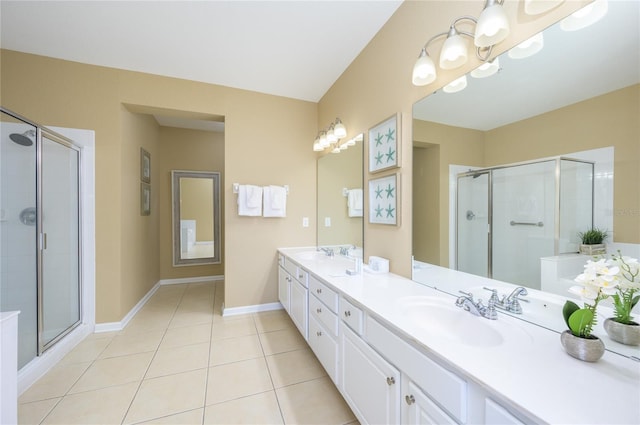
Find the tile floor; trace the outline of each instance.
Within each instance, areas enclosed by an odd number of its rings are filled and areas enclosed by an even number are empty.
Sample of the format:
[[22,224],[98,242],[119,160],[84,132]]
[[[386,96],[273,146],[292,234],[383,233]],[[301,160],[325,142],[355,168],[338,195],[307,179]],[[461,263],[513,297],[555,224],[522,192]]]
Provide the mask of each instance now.
[[19,424],[286,424],[357,424],[355,417],[285,312],[277,311],[224,318],[220,314],[223,297],[223,282],[161,286],[123,331],[90,335],[47,374],[21,395],[19,402]]

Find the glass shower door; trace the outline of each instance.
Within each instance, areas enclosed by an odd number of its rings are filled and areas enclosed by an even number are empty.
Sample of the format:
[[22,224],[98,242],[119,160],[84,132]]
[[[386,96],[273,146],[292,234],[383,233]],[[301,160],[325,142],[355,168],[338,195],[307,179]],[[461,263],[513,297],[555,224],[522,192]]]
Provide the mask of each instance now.
[[490,200],[489,172],[480,172],[475,174],[459,176],[457,180],[457,203],[456,266],[457,270],[481,276],[489,277],[490,251],[489,252],[490,229],[489,198]]
[[45,350],[80,323],[80,303],[79,188],[79,151],[61,141],[57,140],[55,136],[43,133],[42,140],[42,162],[41,194],[42,228],[40,252],[41,258],[41,287],[39,303],[41,304],[40,330],[40,350]]
[[37,338],[38,333],[37,294],[37,283],[36,262],[37,258],[36,175],[36,127],[2,112],[0,126],[0,311],[20,311],[18,318],[18,368],[22,367],[37,356],[38,347]]

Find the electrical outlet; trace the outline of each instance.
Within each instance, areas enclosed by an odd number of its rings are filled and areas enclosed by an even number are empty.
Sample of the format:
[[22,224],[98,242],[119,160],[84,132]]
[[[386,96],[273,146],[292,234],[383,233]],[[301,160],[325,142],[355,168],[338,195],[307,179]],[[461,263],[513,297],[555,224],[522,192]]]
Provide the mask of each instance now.
[[302,222],[302,226],[306,228],[307,227],[309,227],[309,218],[307,217],[303,217]]
[[331,218],[329,217],[325,217],[324,223],[325,227],[331,227]]

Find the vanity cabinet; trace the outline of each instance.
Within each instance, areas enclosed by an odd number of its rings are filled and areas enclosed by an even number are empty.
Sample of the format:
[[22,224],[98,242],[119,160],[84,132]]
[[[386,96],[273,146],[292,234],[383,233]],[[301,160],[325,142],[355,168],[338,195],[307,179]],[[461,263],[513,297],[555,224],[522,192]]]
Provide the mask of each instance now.
[[342,322],[341,327],[341,384],[340,389],[345,399],[363,424],[400,424],[400,401],[401,391],[399,370],[392,365],[377,353],[348,327]]
[[312,276],[309,276],[309,334],[308,343],[325,369],[328,375],[337,386],[338,384],[338,360],[339,356],[338,341],[338,337],[339,321],[336,312],[338,301],[338,296],[336,292],[330,289]]
[[298,329],[305,339],[308,339],[308,272],[287,257],[279,257],[279,299],[285,309],[289,314]]

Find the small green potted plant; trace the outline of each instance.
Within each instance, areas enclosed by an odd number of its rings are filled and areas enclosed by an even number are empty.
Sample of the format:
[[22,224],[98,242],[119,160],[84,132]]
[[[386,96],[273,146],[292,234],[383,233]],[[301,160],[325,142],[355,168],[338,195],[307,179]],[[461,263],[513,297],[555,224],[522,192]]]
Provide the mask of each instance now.
[[617,268],[619,272],[615,275],[618,282],[616,293],[612,295],[614,310],[614,317],[605,319],[604,326],[607,333],[612,340],[628,345],[640,345],[640,324],[634,321],[631,313],[633,309],[638,303],[640,299],[640,295],[636,295],[640,290],[640,265],[637,259],[621,255],[620,250],[617,255],[613,254],[611,259],[608,262],[611,268]]
[[561,334],[561,342],[567,353],[574,357],[584,361],[594,362],[601,358],[604,353],[604,343],[596,336],[592,334],[592,330],[597,321],[597,308],[599,303],[615,293],[618,282],[615,275],[620,271],[616,268],[610,269],[606,259],[601,259],[597,261],[588,260],[584,268],[584,272],[576,277],[575,281],[582,284],[570,287],[569,291],[575,294],[580,295],[584,302],[584,307],[580,308],[575,302],[567,300],[563,308],[563,317],[569,329]]
[[578,235],[581,240],[580,253],[588,255],[600,255],[606,253],[606,246],[604,243],[608,236],[607,231],[595,227],[583,232],[579,232]]

